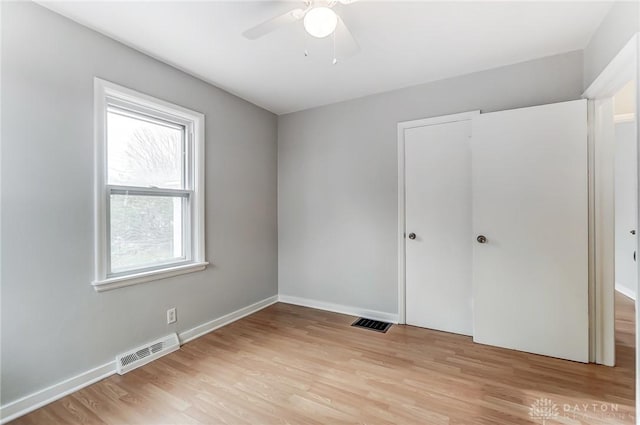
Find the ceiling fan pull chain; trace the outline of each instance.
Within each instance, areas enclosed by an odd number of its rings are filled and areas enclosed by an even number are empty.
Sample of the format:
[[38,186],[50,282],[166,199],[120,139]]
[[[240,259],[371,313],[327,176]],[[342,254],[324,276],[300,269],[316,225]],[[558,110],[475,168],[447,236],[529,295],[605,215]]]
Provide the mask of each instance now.
[[336,32],[335,29],[332,35],[333,49],[333,59],[332,64],[335,65],[337,64],[336,49]]
[[308,35],[306,31],[304,33],[304,56],[307,57],[309,56],[308,45],[309,36]]

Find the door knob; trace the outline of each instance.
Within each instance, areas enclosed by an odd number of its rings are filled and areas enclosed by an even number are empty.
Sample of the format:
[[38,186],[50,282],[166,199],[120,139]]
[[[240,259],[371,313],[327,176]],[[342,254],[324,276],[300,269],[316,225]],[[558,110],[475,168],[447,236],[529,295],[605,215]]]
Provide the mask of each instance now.
[[408,235],[409,239],[413,240],[416,239],[416,235],[415,233],[411,233]]
[[637,234],[636,233],[636,230],[634,229],[629,232],[633,235]]
[[483,235],[479,235],[478,237],[477,235],[477,242],[483,244],[487,242],[487,238]]

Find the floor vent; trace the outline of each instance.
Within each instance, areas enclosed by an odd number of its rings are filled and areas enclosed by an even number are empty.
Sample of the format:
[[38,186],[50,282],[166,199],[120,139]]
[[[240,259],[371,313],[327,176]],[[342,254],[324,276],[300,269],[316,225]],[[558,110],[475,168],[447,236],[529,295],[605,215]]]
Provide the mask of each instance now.
[[364,328],[384,333],[393,325],[389,323],[370,319],[362,318],[358,318],[351,326]]
[[117,373],[121,375],[134,369],[144,365],[156,359],[179,349],[180,347],[177,334],[174,333],[143,346],[122,354],[116,356]]

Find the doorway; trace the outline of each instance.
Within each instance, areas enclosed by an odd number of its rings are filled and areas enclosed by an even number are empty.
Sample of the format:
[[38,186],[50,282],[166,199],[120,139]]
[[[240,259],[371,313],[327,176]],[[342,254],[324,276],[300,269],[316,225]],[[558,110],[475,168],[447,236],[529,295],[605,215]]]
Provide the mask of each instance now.
[[631,80],[613,96],[615,156],[614,170],[615,218],[615,288],[617,292],[635,301],[638,278],[636,268],[637,258],[637,194],[638,190],[637,171],[637,157],[635,111],[635,81]]
[[[633,297],[637,290],[639,268],[637,261],[633,261],[634,251],[637,257],[637,236],[638,210],[638,132],[637,111],[633,105],[637,104],[638,91],[637,87],[639,35],[636,33],[582,95],[590,101],[589,118],[591,128],[590,135],[590,243],[591,258],[590,267],[590,331],[591,349],[590,358],[592,362],[612,366],[616,364],[616,309],[622,301],[627,312],[629,301],[628,295]],[[638,312],[635,307],[636,321]]]
[[613,97],[613,110],[615,153],[614,171],[615,217],[615,295],[614,299],[615,315],[615,326],[616,366],[624,366],[633,363],[635,343],[633,336],[635,335],[634,316],[637,297],[638,280],[637,263],[638,197],[638,159],[636,109],[636,81],[630,80]]

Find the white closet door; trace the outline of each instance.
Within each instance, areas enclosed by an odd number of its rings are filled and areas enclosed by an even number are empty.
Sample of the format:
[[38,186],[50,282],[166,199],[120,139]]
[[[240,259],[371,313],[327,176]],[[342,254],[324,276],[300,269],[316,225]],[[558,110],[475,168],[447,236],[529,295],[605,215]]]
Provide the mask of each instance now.
[[587,108],[585,100],[575,101],[479,115],[473,119],[472,156],[473,229],[476,237],[486,236],[486,243],[473,242],[474,341],[482,343],[582,362],[588,362],[588,263]]
[[471,256],[473,236],[471,226],[471,175],[470,136],[471,120],[467,120],[420,127],[405,130],[405,226],[407,237],[405,241],[406,257],[406,320],[407,324],[433,329],[469,335],[472,329],[471,298]]

